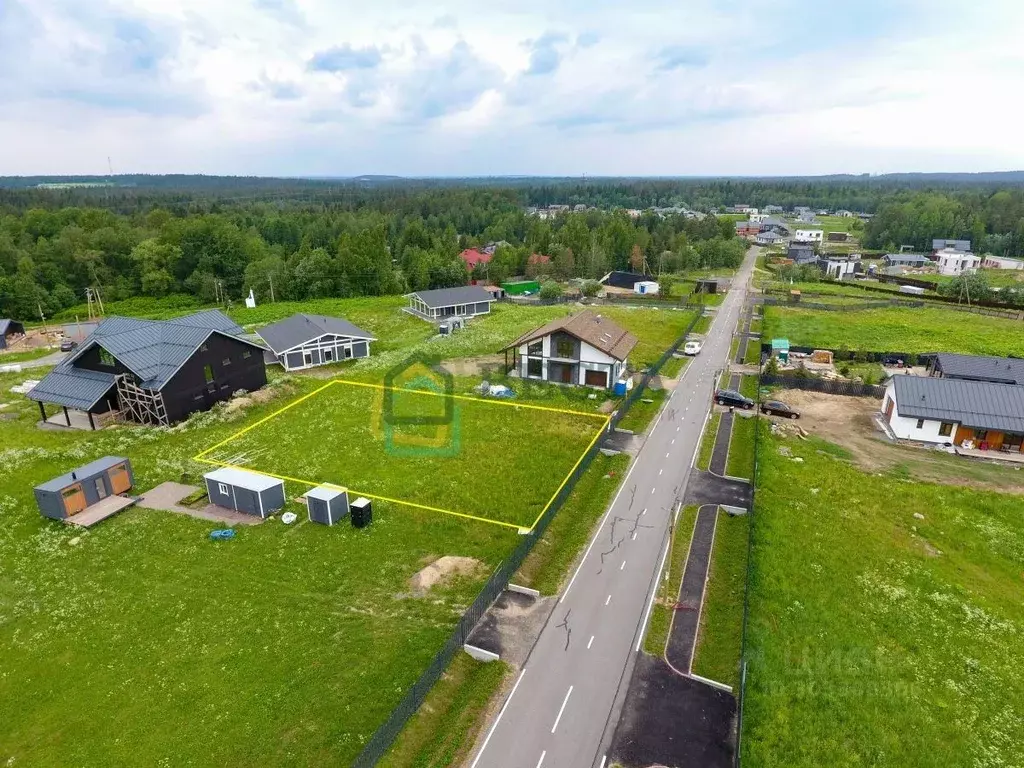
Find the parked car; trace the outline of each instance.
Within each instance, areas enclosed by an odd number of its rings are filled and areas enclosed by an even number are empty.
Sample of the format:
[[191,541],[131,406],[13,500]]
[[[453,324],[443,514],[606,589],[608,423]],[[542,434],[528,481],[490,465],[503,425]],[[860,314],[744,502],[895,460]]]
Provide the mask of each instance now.
[[60,352],[70,352],[78,346],[77,342],[71,339],[64,339],[60,345]]
[[685,343],[683,351],[685,355],[691,355],[691,356],[699,354],[702,348],[701,342],[695,341],[689,341]]
[[761,404],[761,411],[766,414],[778,416],[793,419],[797,419],[801,416],[797,410],[780,401],[766,401]]
[[748,410],[753,408],[755,404],[754,401],[733,390],[716,390],[714,399],[717,404],[734,407],[739,407]]

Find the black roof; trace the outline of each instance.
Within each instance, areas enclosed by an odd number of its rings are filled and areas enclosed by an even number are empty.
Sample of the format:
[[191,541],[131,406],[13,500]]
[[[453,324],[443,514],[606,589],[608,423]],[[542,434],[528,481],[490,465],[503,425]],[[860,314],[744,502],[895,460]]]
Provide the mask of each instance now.
[[637,282],[652,280],[652,276],[622,271],[612,271],[605,275],[599,282],[613,287],[633,289]]
[[900,375],[892,378],[899,416],[960,423],[971,428],[1000,430],[1020,434],[1024,433],[1024,387],[1004,384],[956,379]]
[[978,356],[950,353],[937,353],[935,357],[935,369],[942,372],[943,376],[950,378],[1020,385],[1024,384],[1024,360],[1020,359],[988,356]]
[[372,334],[359,328],[345,319],[325,316],[299,313],[276,323],[264,327],[258,330],[259,335],[275,353],[280,354],[285,351],[327,334],[332,334],[369,340],[374,340]]
[[22,333],[25,331],[22,323],[8,319],[0,319],[0,335],[5,335],[9,333]]
[[493,302],[495,297],[481,286],[475,285],[413,292],[407,295],[416,297],[430,308],[438,308],[472,303]]

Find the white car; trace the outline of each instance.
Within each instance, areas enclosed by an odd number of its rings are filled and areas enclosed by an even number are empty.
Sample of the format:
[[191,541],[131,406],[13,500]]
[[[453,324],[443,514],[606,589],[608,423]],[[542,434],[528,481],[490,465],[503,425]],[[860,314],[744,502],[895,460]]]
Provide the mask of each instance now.
[[689,341],[685,343],[683,351],[685,355],[697,355],[701,351],[702,347],[701,342],[695,341]]

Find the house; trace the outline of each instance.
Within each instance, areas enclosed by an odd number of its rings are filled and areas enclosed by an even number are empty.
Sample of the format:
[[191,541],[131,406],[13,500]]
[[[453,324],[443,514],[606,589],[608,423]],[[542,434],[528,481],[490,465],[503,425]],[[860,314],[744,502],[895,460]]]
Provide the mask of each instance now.
[[838,209],[834,215],[838,217],[848,218],[852,218],[855,214],[849,210],[843,209]]
[[460,252],[460,257],[465,264],[468,271],[472,272],[475,267],[479,264],[485,264],[489,263],[493,255],[493,250],[489,253],[480,251],[475,249],[467,249]]
[[761,231],[755,236],[754,241],[757,245],[768,246],[775,245],[784,242],[786,238],[774,231]]
[[971,240],[948,239],[934,238],[932,241],[932,251],[940,251],[944,249],[952,249],[952,250],[968,252],[971,250]]
[[857,270],[857,261],[839,257],[833,257],[829,256],[818,259],[818,265],[825,276],[837,280],[842,280],[848,276],[852,276]]
[[739,237],[747,237],[756,235],[760,230],[760,224],[749,220],[735,221],[735,234]]
[[950,248],[945,248],[936,252],[939,274],[946,276],[959,276],[963,274],[976,272],[982,261],[980,257],[968,251],[963,251]]
[[748,220],[751,222],[760,224],[765,220],[769,218],[768,213],[751,213]]
[[647,295],[657,295],[660,288],[658,282],[647,280],[634,283],[634,291],[636,294]]
[[268,347],[267,362],[280,364],[286,371],[301,370],[344,360],[368,357],[370,353],[369,343],[376,340],[370,333],[361,329],[344,319],[317,315],[297,314],[284,320],[265,326],[256,332]]
[[848,232],[831,231],[827,233],[826,240],[829,242],[833,242],[842,243],[846,242],[851,238]]
[[487,284],[489,285],[483,285],[484,290],[488,291],[495,300],[500,300],[506,297],[506,292],[504,288],[498,286]]
[[526,268],[528,274],[536,274],[541,273],[543,269],[549,265],[551,260],[548,255],[536,253],[532,253],[527,259]]
[[231,467],[222,467],[203,475],[210,502],[216,505],[247,514],[266,518],[285,506],[284,484],[282,480],[258,473]]
[[25,333],[23,324],[19,322],[8,319],[0,319],[0,349],[4,349],[19,336]]
[[106,456],[35,487],[34,494],[41,515],[52,519],[69,521],[88,526],[113,514],[136,502],[124,496],[134,486],[134,478],[130,462],[126,457]]
[[928,375],[939,378],[948,378],[1015,385],[1024,385],[1024,359],[969,355],[950,353],[938,353],[931,360],[928,366]]
[[821,243],[823,239],[823,230],[797,229],[793,238],[795,242],[802,243]]
[[650,275],[639,274],[620,271],[612,271],[601,278],[599,282],[603,285],[633,291],[637,282],[647,281],[651,279]]
[[920,254],[908,253],[890,254],[883,255],[882,260],[886,267],[901,267],[920,268],[933,265],[927,257]]
[[489,313],[494,299],[491,293],[480,286],[464,286],[414,292],[406,295],[410,303],[404,310],[418,317],[432,322],[450,317],[460,317],[469,318]]
[[887,385],[882,407],[883,416],[893,434],[898,438],[929,443],[945,444],[950,443],[967,448],[1019,453],[1024,439],[1024,386],[944,378],[897,375]]
[[637,344],[636,337],[611,320],[589,310],[574,315],[560,318],[525,334],[501,350],[507,354],[508,350],[513,350],[512,367],[521,378],[565,384],[609,388],[622,377],[626,369],[629,354]]
[[981,266],[986,269],[1017,270],[1024,270],[1024,260],[1006,257],[995,256],[991,254],[987,254],[983,258]]
[[781,214],[784,210],[782,206],[771,204],[766,205],[761,209],[763,213],[770,215],[777,214]]
[[87,414],[89,427],[95,429],[94,414],[114,414],[125,420],[148,424],[170,424],[229,398],[238,390],[253,391],[267,384],[263,347],[242,337],[242,329],[219,310],[209,310],[166,321],[154,321],[114,316],[103,320],[78,348],[53,369],[27,396],[38,402],[44,422],[47,418],[44,403],[61,406],[66,424],[72,427],[69,409]]
[[793,263],[799,265],[814,263],[817,259],[813,246],[805,244],[791,244],[787,250],[787,258],[793,261]]
[[784,221],[776,218],[770,217],[761,220],[759,230],[761,232],[767,232],[771,231],[783,236],[788,236],[792,233],[789,227]]

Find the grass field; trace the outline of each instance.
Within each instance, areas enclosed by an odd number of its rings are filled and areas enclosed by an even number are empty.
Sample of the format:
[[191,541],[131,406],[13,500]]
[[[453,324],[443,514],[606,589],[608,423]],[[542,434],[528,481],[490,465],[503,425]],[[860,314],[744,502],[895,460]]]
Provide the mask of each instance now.
[[[1020,764],[1020,736],[1024,729],[1024,681],[1017,660],[1024,619],[1020,593],[1024,559],[1024,526],[1020,514],[1020,497],[863,473],[848,463],[845,450],[817,440],[767,438],[761,442],[757,512],[755,516],[743,758],[746,764],[761,766],[991,766]],[[784,443],[802,464],[778,453]]]
[[20,351],[0,351],[0,366],[22,362],[30,361],[45,357],[58,351],[57,347],[44,347],[35,349]]
[[721,412],[712,410],[708,421],[705,427],[698,453],[696,467],[701,470],[707,471],[709,467],[721,419]]
[[674,611],[697,516],[698,506],[686,506],[681,510],[673,532],[671,551],[666,561],[665,570],[662,574],[658,594],[652,608],[644,641],[644,651],[651,655],[663,658]]
[[[424,392],[379,389],[336,381],[310,394],[270,420],[200,455],[206,460],[239,466],[290,479],[351,487],[354,493],[399,500],[476,518],[529,528],[590,443],[601,433],[607,418],[598,414],[532,409],[503,401],[447,398]],[[410,423],[435,418],[444,424]]]
[[752,478],[754,463],[754,439],[757,422],[757,417],[745,418],[736,415],[733,420],[732,434],[729,446],[726,474],[733,477],[739,477],[748,479]]
[[849,312],[834,312],[774,307],[765,307],[764,338],[786,337],[794,345],[840,349],[923,353],[940,351],[1002,356],[1024,356],[1024,322],[953,311],[946,308],[930,307],[915,309],[893,308],[864,310]]

